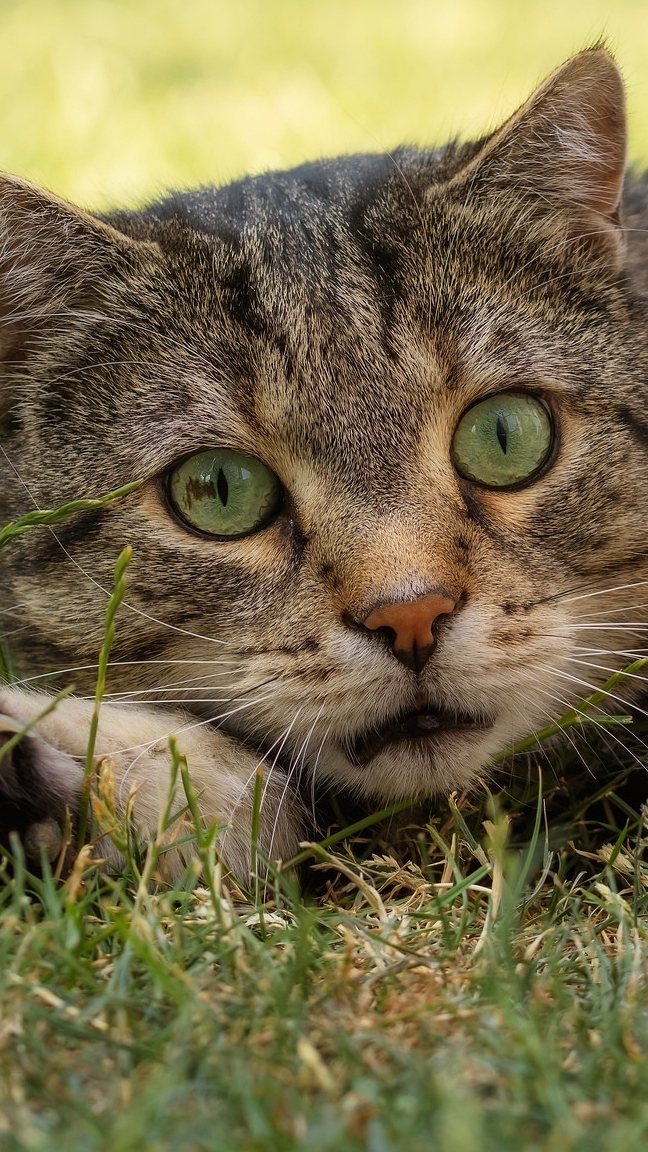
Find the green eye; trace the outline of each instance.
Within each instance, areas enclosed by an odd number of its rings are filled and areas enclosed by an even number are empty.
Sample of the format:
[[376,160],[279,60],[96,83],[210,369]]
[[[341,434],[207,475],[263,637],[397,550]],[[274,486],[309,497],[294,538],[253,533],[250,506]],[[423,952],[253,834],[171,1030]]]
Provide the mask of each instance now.
[[546,406],[538,399],[524,393],[502,392],[479,402],[468,410],[461,419],[455,432],[452,445],[452,458],[454,466],[461,476],[484,486],[497,488],[516,485],[530,478],[547,459],[552,445],[552,426]]
[[265,464],[253,456],[227,449],[213,449],[192,455],[173,468],[169,476],[169,491],[174,508],[189,525],[211,535],[223,538],[236,538],[250,534],[264,525],[278,510],[282,502],[283,490],[277,477]]

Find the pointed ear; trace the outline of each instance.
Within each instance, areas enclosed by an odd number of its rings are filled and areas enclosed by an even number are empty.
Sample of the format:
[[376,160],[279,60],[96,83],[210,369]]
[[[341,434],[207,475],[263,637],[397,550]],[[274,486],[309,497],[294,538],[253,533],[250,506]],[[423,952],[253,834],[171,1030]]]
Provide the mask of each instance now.
[[466,168],[454,180],[458,182],[483,177],[488,188],[505,186],[512,192],[537,197],[539,211],[551,212],[561,207],[571,209],[574,215],[594,214],[599,220],[589,220],[609,249],[620,246],[619,212],[626,161],[626,122],[624,85],[615,62],[605,49],[598,47],[580,53],[554,72],[529,99],[487,142]]
[[50,328],[64,331],[73,314],[99,306],[107,284],[123,265],[129,262],[138,244],[106,224],[38,187],[16,178],[0,174],[0,360],[14,363],[22,358],[31,341]]

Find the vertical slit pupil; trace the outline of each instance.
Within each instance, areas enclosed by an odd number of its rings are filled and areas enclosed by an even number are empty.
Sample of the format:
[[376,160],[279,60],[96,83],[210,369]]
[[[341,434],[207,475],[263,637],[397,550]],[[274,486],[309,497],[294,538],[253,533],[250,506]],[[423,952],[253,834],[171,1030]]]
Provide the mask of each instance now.
[[503,453],[507,454],[507,431],[505,423],[501,416],[497,416],[496,429],[497,438]]
[[228,502],[229,492],[229,485],[225,474],[222,468],[220,468],[217,477],[216,486],[219,497],[223,506],[226,507]]

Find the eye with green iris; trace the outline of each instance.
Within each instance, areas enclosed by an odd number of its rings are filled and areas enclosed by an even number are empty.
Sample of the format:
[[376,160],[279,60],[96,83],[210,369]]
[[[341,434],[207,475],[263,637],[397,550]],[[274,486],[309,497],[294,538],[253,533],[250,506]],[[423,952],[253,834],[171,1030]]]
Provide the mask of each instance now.
[[197,453],[177,464],[169,474],[169,491],[172,504],[179,516],[192,527],[213,536],[230,539],[249,535],[265,525],[280,508],[283,496],[282,486],[274,473],[259,459],[237,451],[217,448]]
[[494,488],[514,486],[530,479],[546,461],[552,448],[553,432],[549,413],[541,400],[526,393],[502,392],[487,398],[476,404],[465,412],[456,429],[452,444],[452,461],[459,475],[478,484]]

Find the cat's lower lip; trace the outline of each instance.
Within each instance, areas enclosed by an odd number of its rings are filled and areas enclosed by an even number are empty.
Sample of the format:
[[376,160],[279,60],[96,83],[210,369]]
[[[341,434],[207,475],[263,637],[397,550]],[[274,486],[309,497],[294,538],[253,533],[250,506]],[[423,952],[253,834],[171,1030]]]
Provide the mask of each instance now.
[[355,764],[362,767],[388,746],[405,741],[423,742],[432,740],[441,732],[475,731],[485,729],[491,726],[491,722],[486,718],[458,712],[454,713],[439,709],[430,708],[404,713],[382,729],[372,730],[357,737],[350,748],[350,757]]

